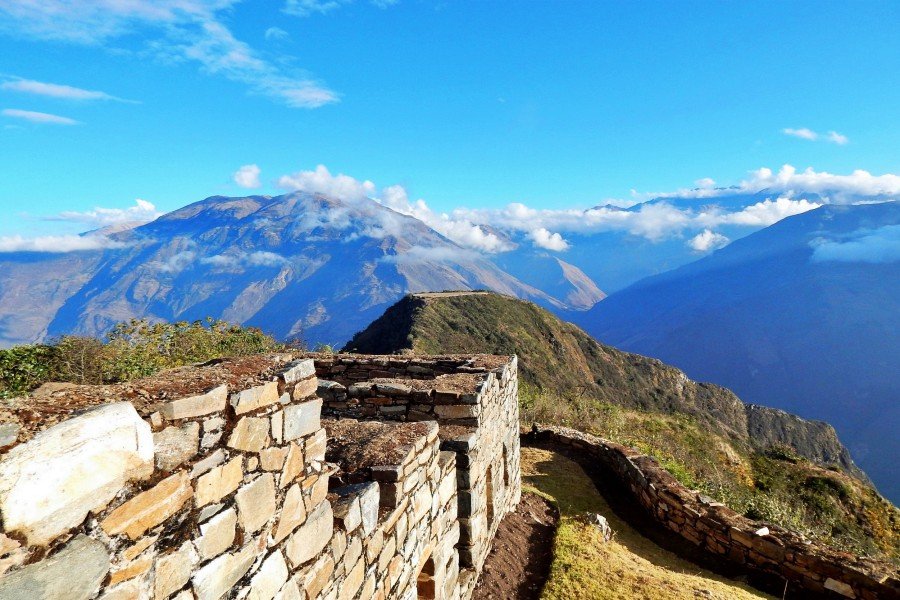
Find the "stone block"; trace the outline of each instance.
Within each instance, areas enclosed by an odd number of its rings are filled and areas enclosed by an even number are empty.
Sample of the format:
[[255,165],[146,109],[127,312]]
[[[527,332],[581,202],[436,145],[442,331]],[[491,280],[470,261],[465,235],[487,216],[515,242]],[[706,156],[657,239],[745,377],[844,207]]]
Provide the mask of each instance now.
[[856,595],[852,587],[846,583],[834,579],[829,577],[825,580],[824,585],[825,588],[843,596],[849,598],[856,598]]
[[163,480],[152,488],[137,495],[115,509],[99,524],[108,535],[116,535],[124,533],[132,540],[137,539],[148,530],[160,524],[173,515],[192,497],[193,491],[188,474],[182,471]]
[[272,404],[278,403],[279,399],[278,386],[277,382],[274,381],[239,392],[232,394],[230,402],[237,416]]
[[238,581],[247,573],[259,554],[258,547],[256,541],[252,541],[236,552],[222,555],[201,568],[192,576],[192,584],[197,600],[217,600],[229,592]]
[[122,402],[93,409],[56,425],[40,433],[29,441],[13,448],[0,459],[0,511],[5,531],[25,533],[30,544],[45,544],[63,532],[81,523],[89,512],[103,509],[129,480],[147,478],[153,471],[153,440],[149,424],[143,421],[130,403]]
[[284,413],[281,409],[270,416],[272,436],[276,444],[281,445],[284,440]]
[[288,569],[281,551],[276,549],[272,554],[265,559],[259,569],[253,576],[250,583],[250,590],[246,600],[273,600],[278,592],[282,589],[288,578]]
[[288,385],[296,383],[299,381],[313,377],[316,374],[314,361],[311,359],[301,359],[290,363],[284,371],[280,375],[281,379]]
[[110,572],[109,578],[106,584],[108,586],[113,586],[119,583],[133,579],[148,572],[152,568],[154,560],[152,556],[147,556],[131,562],[122,567]]
[[174,420],[197,417],[223,411],[227,404],[228,392],[227,385],[221,385],[204,394],[179,399],[164,403],[159,406],[159,411],[165,419]]
[[479,405],[435,405],[434,410],[438,418],[454,420],[459,419],[476,418],[480,411]]
[[305,451],[308,461],[324,461],[326,452],[327,440],[327,435],[325,429],[319,429],[316,433],[305,441]]
[[292,534],[285,545],[285,549],[288,559],[294,567],[298,566],[310,560],[319,554],[329,542],[333,529],[333,512],[330,504],[326,501],[319,504],[309,515],[305,523]]
[[279,488],[284,488],[295,480],[299,474],[303,471],[305,464],[304,465],[303,453],[300,446],[295,443],[291,443],[289,448],[279,480]]
[[200,524],[201,537],[197,540],[196,545],[202,559],[206,560],[215,557],[227,550],[234,543],[237,520],[237,514],[232,507],[210,518],[207,522]]
[[288,581],[287,581],[280,591],[275,596],[274,600],[306,600],[306,593],[301,591],[294,578]]
[[6,574],[0,579],[0,598],[7,600],[88,600],[96,594],[108,572],[110,567],[110,559],[104,544],[80,534],[71,541],[59,552],[41,561],[29,565],[17,571]]
[[340,521],[345,531],[349,533],[355,530],[361,523],[361,515],[358,496],[354,493],[348,493],[345,487],[334,491],[339,495],[338,499],[334,502],[333,508],[335,518]]
[[180,427],[176,426],[171,426],[153,434],[155,461],[156,467],[164,471],[172,471],[195,456],[198,452],[200,425],[196,422],[189,422]]
[[318,598],[321,592],[329,582],[335,570],[335,561],[327,555],[320,558],[308,569],[299,575],[297,579],[299,584],[305,592],[307,598]]
[[259,452],[268,445],[269,439],[269,418],[251,417],[247,416],[240,419],[230,435],[227,444],[229,447],[248,452]]
[[0,449],[4,449],[16,443],[19,431],[20,431],[20,425],[13,423],[9,423],[0,425]]
[[239,489],[236,495],[236,502],[238,510],[240,524],[246,532],[255,532],[265,525],[274,514],[276,507],[276,500],[274,476],[270,473],[265,473]]
[[236,490],[243,478],[242,457],[237,456],[224,465],[215,468],[198,478],[196,485],[195,503],[197,507],[216,502]]
[[322,403],[322,399],[316,399],[307,402],[289,405],[284,408],[284,439],[287,441],[292,441],[315,432],[321,428],[320,418]]
[[225,459],[225,453],[221,448],[201,460],[196,462],[193,466],[191,472],[191,479],[196,478],[209,471],[213,468],[223,463]]
[[278,544],[299,526],[305,522],[307,514],[303,498],[302,489],[299,484],[294,484],[286,493],[277,527],[273,536],[273,544]]
[[193,567],[197,562],[196,555],[190,542],[185,542],[175,552],[159,557],[156,564],[154,588],[154,599],[164,599],[187,584],[190,579]]
[[352,600],[360,589],[363,583],[365,572],[365,565],[363,560],[357,560],[355,564],[348,573],[340,588],[339,600]]
[[315,396],[318,389],[317,378],[311,378],[297,383],[293,390],[292,397],[293,401],[300,401]]
[[283,468],[288,452],[288,448],[284,447],[274,447],[265,449],[260,452],[260,461],[262,469],[266,471],[279,471]]

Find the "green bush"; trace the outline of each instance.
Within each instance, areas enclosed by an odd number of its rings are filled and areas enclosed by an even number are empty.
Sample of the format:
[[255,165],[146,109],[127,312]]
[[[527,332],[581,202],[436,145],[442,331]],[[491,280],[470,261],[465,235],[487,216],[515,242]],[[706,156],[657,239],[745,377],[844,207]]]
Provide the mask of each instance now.
[[248,328],[213,319],[192,322],[156,323],[136,319],[115,326],[104,342],[95,338],[71,335],[60,337],[54,344],[20,346],[0,351],[0,399],[23,395],[48,381],[57,381],[84,384],[103,384],[120,382],[150,375],[164,369],[231,356],[241,356],[281,350],[285,347],[257,328]]

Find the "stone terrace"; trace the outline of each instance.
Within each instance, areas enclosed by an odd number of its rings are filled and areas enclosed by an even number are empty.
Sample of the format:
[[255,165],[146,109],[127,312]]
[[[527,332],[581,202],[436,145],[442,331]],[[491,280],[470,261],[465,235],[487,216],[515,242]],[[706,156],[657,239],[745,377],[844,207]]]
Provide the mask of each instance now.
[[0,405],[0,599],[87,599],[120,600],[135,598],[295,600],[374,598],[469,598],[501,517],[519,500],[517,381],[515,359],[488,357],[397,358],[282,354],[215,361],[116,386],[47,385],[30,397]]

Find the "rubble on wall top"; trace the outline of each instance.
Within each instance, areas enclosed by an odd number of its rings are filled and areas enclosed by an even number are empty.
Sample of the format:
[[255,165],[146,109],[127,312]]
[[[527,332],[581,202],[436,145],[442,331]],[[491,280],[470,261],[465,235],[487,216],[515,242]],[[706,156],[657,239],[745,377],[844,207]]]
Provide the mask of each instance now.
[[0,402],[0,425],[19,425],[18,442],[27,441],[36,433],[69,418],[74,414],[91,407],[123,401],[129,401],[142,416],[148,416],[162,402],[205,393],[225,383],[230,390],[242,390],[271,381],[295,358],[289,354],[268,354],[216,360],[201,364],[168,369],[148,377],[114,385],[83,385],[52,383],[42,386],[26,397],[10,399]]
[[351,419],[341,419],[337,420],[323,419],[322,424],[327,432],[329,441],[326,459],[339,465],[344,473],[352,473],[374,467],[402,464],[410,452],[420,441],[437,433],[437,425],[434,421],[414,422],[363,421]]

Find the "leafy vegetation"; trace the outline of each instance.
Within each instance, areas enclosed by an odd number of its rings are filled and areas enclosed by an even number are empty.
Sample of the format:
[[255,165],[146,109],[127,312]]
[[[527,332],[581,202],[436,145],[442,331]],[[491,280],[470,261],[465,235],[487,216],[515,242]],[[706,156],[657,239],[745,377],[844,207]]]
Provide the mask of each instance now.
[[18,346],[7,350],[0,350],[0,398],[8,398],[24,394],[49,381],[68,382],[82,384],[102,384],[119,382],[150,375],[164,369],[200,362],[220,357],[248,355],[279,350],[284,347],[259,329],[243,327],[214,319],[203,321],[167,323],[150,323],[145,320],[134,320],[116,325],[104,342],[95,338],[69,335],[59,338],[54,344]]
[[[545,600],[580,598],[632,598],[692,600],[699,597],[729,599],[766,598],[770,597],[747,586],[698,568],[645,538],[616,516],[587,475],[578,464],[567,458],[546,450],[524,447],[522,451],[521,466],[524,479],[524,490],[539,494],[555,502],[561,514],[554,545],[554,557],[549,577],[542,594]],[[606,543],[598,529],[586,517],[594,513],[604,516],[613,532],[613,539]]]

